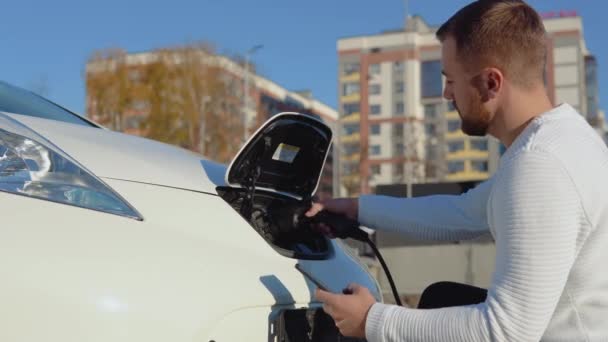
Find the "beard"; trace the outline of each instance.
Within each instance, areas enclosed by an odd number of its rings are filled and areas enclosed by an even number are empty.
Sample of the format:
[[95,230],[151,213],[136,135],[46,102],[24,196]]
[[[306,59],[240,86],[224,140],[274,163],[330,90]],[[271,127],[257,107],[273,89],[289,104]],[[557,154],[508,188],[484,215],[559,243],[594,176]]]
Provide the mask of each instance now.
[[477,91],[474,91],[469,101],[467,108],[467,113],[463,113],[458,107],[454,100],[454,106],[461,118],[461,128],[464,133],[470,136],[484,136],[487,134],[491,118],[490,112],[484,108],[481,96]]

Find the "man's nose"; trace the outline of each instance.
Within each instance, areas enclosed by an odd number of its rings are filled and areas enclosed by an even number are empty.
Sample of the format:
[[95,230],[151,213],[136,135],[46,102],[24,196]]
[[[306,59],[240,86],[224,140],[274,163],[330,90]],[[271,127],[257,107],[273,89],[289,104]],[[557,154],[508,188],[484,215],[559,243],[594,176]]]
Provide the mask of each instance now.
[[449,86],[446,85],[443,91],[443,97],[447,100],[452,101],[453,99],[453,94]]

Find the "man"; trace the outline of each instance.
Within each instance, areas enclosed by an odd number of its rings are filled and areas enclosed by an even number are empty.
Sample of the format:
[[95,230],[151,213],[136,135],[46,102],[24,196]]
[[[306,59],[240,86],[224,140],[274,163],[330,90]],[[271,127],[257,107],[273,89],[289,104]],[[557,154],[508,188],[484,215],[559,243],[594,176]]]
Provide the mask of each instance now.
[[498,170],[492,178],[462,196],[442,195],[410,199],[368,195],[355,199],[338,199],[315,204],[306,215],[311,216],[322,210],[345,214],[367,227],[401,233],[411,238],[453,241],[471,239],[490,231],[496,243],[496,260],[494,276],[486,295],[468,305],[429,309],[414,309],[376,303],[368,290],[355,284],[351,285],[354,294],[344,295],[317,290],[316,296],[344,335],[366,338],[370,341],[598,341],[608,341],[608,273],[604,268],[608,260],[608,197],[604,194],[608,187],[608,148],[581,116],[568,103],[553,107],[544,86],[544,71],[546,55],[546,34],[540,16],[522,0],[479,0],[461,9],[438,30],[437,35],[442,44],[442,61],[446,80],[444,97],[454,103],[462,120],[462,130],[469,135],[480,136],[489,134],[499,139],[507,148]]

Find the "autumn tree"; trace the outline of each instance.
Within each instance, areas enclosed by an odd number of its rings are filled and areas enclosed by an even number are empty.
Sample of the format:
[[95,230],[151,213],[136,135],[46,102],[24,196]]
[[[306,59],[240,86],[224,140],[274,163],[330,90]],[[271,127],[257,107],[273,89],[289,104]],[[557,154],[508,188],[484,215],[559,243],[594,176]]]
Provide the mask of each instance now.
[[95,52],[90,59],[88,64],[86,84],[91,108],[89,110],[95,112],[98,116],[102,124],[108,125],[110,129],[122,130],[124,126],[124,112],[130,107],[133,95],[132,84],[129,79],[129,67],[127,63],[127,56],[124,50],[120,49],[108,49]]
[[[238,150],[243,127],[241,122],[238,92],[240,81],[222,67],[221,60],[210,45],[202,43],[161,49],[148,53],[145,59],[137,60],[134,56],[130,62],[128,56],[114,51],[97,53],[93,55],[87,75],[87,88],[91,109],[98,113],[107,113],[102,117],[110,117],[112,123],[117,122],[136,104],[144,108],[145,115],[139,126],[140,134],[150,138],[197,151],[211,159],[222,162],[228,162]],[[109,127],[120,130],[125,126],[114,124]]]

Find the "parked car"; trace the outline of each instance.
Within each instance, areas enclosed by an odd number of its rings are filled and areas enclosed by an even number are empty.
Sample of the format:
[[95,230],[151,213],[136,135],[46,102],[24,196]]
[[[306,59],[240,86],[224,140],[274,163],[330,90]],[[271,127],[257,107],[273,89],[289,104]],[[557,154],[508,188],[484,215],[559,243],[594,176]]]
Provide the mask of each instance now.
[[0,227],[0,341],[22,342],[169,341],[355,341],[339,337],[334,324],[314,298],[315,285],[293,267],[297,264],[329,289],[338,292],[352,281],[365,285],[381,300],[378,286],[365,267],[338,241],[330,240],[310,230],[281,225],[277,215],[302,205],[316,189],[331,139],[331,131],[319,120],[296,113],[285,113],[271,118],[243,147],[229,167],[205,159],[199,154],[158,142],[109,130],[32,93],[0,81],[0,205],[3,221]]

